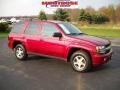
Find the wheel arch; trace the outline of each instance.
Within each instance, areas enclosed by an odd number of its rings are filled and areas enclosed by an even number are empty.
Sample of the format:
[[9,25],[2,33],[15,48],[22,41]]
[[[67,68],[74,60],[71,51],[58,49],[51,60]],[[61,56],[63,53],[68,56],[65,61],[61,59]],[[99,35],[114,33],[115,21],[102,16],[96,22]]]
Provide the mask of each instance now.
[[15,40],[13,43],[12,49],[14,49],[16,45],[21,44],[24,46],[24,45],[21,41]]
[[67,62],[70,62],[70,58],[73,53],[79,50],[80,51],[85,51],[89,56],[92,62],[92,57],[89,50],[83,48],[73,47],[71,48],[70,49],[67,56]]

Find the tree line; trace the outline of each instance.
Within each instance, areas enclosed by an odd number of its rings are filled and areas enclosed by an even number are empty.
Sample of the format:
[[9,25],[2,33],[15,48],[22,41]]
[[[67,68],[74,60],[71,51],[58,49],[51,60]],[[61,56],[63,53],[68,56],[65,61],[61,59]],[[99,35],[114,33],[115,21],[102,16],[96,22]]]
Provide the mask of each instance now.
[[84,9],[58,9],[53,13],[55,14],[47,14],[43,11],[40,11],[39,15],[38,16],[39,19],[42,20],[52,19],[55,20],[65,21],[80,22],[78,21],[87,23],[92,24],[101,24],[106,22],[115,23],[120,23],[120,5],[116,6],[116,7],[112,5],[107,6],[109,7],[102,7],[97,10],[93,9],[95,8],[89,7],[88,7]]

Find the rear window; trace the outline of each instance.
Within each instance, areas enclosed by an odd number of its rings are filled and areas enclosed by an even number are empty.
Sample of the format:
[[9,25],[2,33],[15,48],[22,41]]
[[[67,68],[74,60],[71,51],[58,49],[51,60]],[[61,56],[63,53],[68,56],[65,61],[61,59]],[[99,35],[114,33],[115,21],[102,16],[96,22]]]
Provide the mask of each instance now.
[[13,33],[20,33],[22,28],[24,25],[24,23],[18,23],[14,25],[11,31]]

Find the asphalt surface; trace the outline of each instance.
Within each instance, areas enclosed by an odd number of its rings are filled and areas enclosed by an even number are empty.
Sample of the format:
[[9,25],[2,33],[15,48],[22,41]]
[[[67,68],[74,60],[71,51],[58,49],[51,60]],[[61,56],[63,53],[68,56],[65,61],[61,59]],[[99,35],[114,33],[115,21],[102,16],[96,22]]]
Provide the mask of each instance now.
[[52,59],[44,57],[32,55],[27,58],[29,59],[25,61],[21,61],[17,60],[10,49],[8,49],[7,45],[7,41],[5,38],[1,38],[3,39],[0,39],[0,90],[119,90],[120,86],[120,47],[118,46],[113,46],[114,54],[111,61],[108,63],[102,66],[94,68],[94,69],[89,72],[85,73],[80,73],[76,72],[72,69],[70,64],[61,60]]

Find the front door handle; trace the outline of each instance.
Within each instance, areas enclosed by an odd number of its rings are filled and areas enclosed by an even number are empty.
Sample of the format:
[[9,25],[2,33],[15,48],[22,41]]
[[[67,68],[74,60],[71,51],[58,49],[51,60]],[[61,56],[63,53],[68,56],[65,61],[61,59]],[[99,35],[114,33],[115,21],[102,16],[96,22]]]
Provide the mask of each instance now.
[[40,41],[43,41],[43,39],[40,39]]
[[26,38],[23,36],[19,38],[24,39]]

